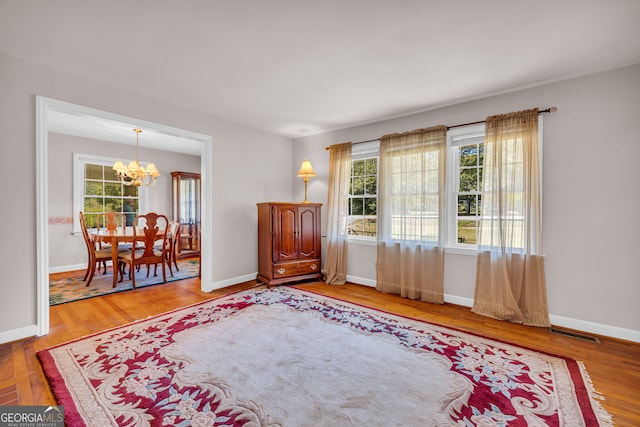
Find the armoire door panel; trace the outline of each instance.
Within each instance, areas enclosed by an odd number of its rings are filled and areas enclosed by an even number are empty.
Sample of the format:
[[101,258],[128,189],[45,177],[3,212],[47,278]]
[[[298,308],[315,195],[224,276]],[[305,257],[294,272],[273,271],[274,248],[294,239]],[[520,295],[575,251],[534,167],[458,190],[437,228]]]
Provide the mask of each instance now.
[[299,243],[300,247],[299,252],[302,257],[307,258],[314,258],[320,256],[316,253],[317,241],[316,243],[317,227],[317,214],[315,208],[311,208],[301,207],[299,215]]
[[295,208],[281,207],[276,207],[277,212],[274,217],[277,223],[275,229],[278,230],[277,236],[274,236],[274,242],[275,248],[274,252],[276,260],[283,260],[296,259],[297,257],[298,250],[296,246],[297,239],[296,224],[297,221]]

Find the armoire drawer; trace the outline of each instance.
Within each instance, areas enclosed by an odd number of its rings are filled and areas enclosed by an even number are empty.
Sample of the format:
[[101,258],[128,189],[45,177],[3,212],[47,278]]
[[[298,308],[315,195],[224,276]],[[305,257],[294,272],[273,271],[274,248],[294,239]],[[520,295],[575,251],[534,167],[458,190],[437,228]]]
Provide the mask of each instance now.
[[273,267],[273,277],[277,278],[293,276],[316,273],[320,273],[320,262],[319,258],[314,260],[292,262],[275,264]]

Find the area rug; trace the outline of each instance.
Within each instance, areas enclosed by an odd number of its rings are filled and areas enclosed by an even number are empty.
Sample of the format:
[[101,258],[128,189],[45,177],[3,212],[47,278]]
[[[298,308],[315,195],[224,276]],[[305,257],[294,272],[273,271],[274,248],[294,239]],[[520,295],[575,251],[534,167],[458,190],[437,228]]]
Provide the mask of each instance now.
[[[108,274],[104,275],[100,272],[96,273],[88,288],[83,280],[85,270],[79,271],[77,276],[73,277],[49,281],[49,302],[51,306],[113,293],[125,291],[132,289],[132,282],[126,278],[113,289],[113,277],[111,274],[111,269],[109,266]],[[167,282],[175,281],[199,276],[198,275],[199,267],[199,259],[183,259],[177,261],[179,272],[174,269],[172,277],[167,268]],[[146,277],[146,266],[142,266],[141,270],[136,277],[136,288],[146,287],[163,283],[161,270],[159,265],[157,276],[153,276],[153,266],[151,270],[149,277]]]
[[59,404],[64,406],[67,425],[172,426],[505,426],[519,425],[578,426],[611,425],[611,418],[600,405],[582,364],[571,359],[545,354],[440,326],[385,313],[290,287],[279,287],[239,292],[40,351],[38,355]]

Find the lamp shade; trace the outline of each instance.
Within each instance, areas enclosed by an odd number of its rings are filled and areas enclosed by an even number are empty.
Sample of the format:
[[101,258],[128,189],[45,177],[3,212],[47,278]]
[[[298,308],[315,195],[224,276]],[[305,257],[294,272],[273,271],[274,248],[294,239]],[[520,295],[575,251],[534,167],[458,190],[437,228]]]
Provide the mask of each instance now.
[[138,162],[136,161],[130,161],[127,167],[128,170],[137,172],[140,168],[140,166]]
[[317,176],[312,166],[311,163],[308,159],[305,159],[302,163],[299,171],[298,172],[297,177],[306,178]]
[[119,173],[124,173],[125,169],[124,163],[121,161],[116,161],[113,166],[113,170]]
[[146,168],[146,171],[148,175],[152,177],[156,177],[160,176],[160,174],[156,167],[154,163],[149,163]]

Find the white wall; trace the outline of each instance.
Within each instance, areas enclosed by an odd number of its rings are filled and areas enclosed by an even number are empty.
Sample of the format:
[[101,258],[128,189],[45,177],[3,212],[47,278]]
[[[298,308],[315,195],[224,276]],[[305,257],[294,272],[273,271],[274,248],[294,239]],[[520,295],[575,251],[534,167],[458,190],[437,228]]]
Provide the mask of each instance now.
[[[73,225],[65,221],[73,216],[72,206],[73,198],[73,153],[89,154],[120,159],[130,159],[134,154],[134,146],[102,141],[55,133],[48,133],[48,216],[59,220],[50,222],[49,227],[49,271],[65,271],[86,267],[87,259],[86,247],[82,235],[72,235]],[[164,213],[171,219],[172,178],[170,172],[177,171],[201,173],[201,158],[197,156],[146,148],[141,154],[141,160],[153,161],[161,174],[154,186],[148,187],[149,199],[149,211]]]
[[19,338],[33,330],[37,320],[36,309],[36,268],[35,131],[35,96],[39,95],[143,120],[166,125],[212,136],[212,169],[206,185],[212,186],[213,198],[211,209],[213,241],[213,251],[211,255],[213,282],[224,283],[257,271],[257,246],[256,203],[268,200],[287,200],[291,198],[292,182],[291,141],[202,114],[91,81],[81,76],[71,76],[0,53],[0,121],[2,152],[5,156],[0,173],[0,179],[4,184],[0,190],[0,199],[4,203],[2,211],[3,240],[12,244],[1,246],[0,269],[3,275],[0,281],[0,342]]
[[[309,200],[327,203],[328,152],[323,147],[336,143],[374,139],[388,133],[404,131],[441,124],[452,125],[482,120],[487,116],[536,107],[558,106],[558,112],[544,116],[543,189],[543,219],[548,301],[553,324],[640,341],[640,276],[638,272],[640,235],[638,224],[640,201],[637,185],[637,173],[640,156],[640,65],[623,68],[390,120],[294,140],[293,159],[294,169],[307,156],[318,174],[310,183]],[[448,301],[464,304],[472,302],[475,280],[475,257],[448,253],[445,259],[445,293]],[[352,280],[366,284],[375,283],[375,247],[350,244],[348,270]],[[294,179],[294,196],[302,194],[302,183]]]

